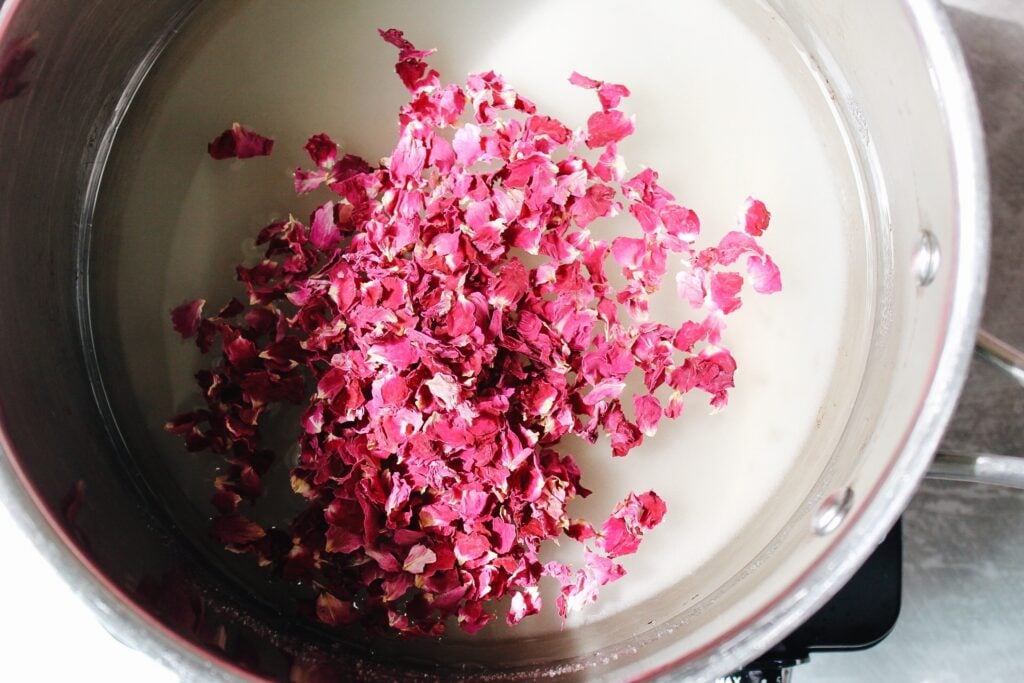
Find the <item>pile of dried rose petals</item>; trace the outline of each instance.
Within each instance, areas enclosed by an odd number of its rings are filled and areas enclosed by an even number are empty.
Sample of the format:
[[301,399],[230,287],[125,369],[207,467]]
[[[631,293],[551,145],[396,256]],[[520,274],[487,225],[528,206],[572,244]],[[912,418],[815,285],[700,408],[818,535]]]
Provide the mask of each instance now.
[[[219,340],[221,360],[196,375],[207,407],[172,418],[166,429],[182,436],[190,450],[212,450],[228,463],[216,482],[214,534],[233,551],[253,553],[288,579],[309,580],[317,589],[316,613],[322,622],[437,636],[450,616],[472,634],[494,617],[484,603],[508,597],[510,625],[541,609],[538,581],[547,575],[562,585],[557,607],[562,616],[596,599],[598,588],[626,573],[614,559],[636,551],[642,536],[662,520],[666,504],[654,493],[630,494],[599,527],[569,516],[567,504],[588,493],[572,455],[558,450],[562,436],[608,437],[613,456],[623,456],[656,432],[660,419],[680,416],[683,394],[700,388],[717,408],[725,404],[737,364],[720,342],[724,316],[739,307],[744,275],[726,268],[743,258],[755,292],[770,293],[780,289],[779,270],[756,241],[770,218],[761,202],[747,200],[744,231],[729,232],[716,247],[695,250],[699,219],[661,186],[650,168],[627,179],[615,145],[634,131],[633,121],[617,108],[628,88],[572,74],[571,84],[595,90],[602,106],[579,131],[541,113],[493,72],[470,75],[465,86],[444,84],[399,30],[380,32],[400,53],[396,70],[413,97],[400,111],[400,141],[380,168],[345,154],[323,133],[305,145],[315,167],[293,174],[299,194],[326,186],[335,196],[314,211],[308,227],[294,218],[272,223],[259,234],[265,260],[236,272],[249,291],[248,305],[236,300],[206,317],[200,299],[172,311],[173,327],[208,353]],[[239,511],[258,497],[273,455],[260,447],[259,420],[274,403],[302,404],[301,453],[291,475],[292,489],[309,500],[307,509],[284,530],[260,526]],[[678,293],[705,317],[675,327],[648,320],[648,300],[667,272],[670,254],[681,260]],[[236,124],[210,147],[215,156],[268,154],[270,141]],[[537,559],[543,543],[564,535],[586,546],[581,568]],[[634,215],[639,231],[607,242],[593,237],[587,226],[625,210]],[[608,254],[622,270],[626,285],[617,289],[605,275]],[[626,397],[627,375],[642,374],[644,390]]]

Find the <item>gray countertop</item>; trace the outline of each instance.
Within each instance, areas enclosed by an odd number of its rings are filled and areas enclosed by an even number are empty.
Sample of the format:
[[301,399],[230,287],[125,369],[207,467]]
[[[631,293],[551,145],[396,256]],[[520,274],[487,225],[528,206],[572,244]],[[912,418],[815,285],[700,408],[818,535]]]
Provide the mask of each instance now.
[[[948,681],[1018,681],[1024,678],[1024,491],[956,483],[925,481],[904,516],[904,589],[901,615],[892,633],[881,644],[862,652],[819,654],[793,672],[794,683],[871,681],[944,683]],[[992,190],[993,240],[991,270],[983,324],[990,331],[1016,345],[1024,347],[1024,269],[1020,266],[1024,245],[1024,0],[950,0],[950,13],[971,68],[985,124]],[[958,409],[943,442],[949,448],[1024,454],[1024,390],[1006,376],[976,359]]]

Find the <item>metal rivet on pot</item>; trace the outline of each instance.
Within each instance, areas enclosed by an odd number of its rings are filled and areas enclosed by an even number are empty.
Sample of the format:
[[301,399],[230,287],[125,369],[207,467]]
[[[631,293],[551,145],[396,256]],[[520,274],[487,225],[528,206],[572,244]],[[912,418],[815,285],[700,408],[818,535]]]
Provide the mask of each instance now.
[[920,241],[913,258],[913,270],[920,286],[928,286],[934,279],[940,266],[941,256],[938,240],[933,233],[927,230],[922,230]]
[[854,495],[850,487],[829,496],[824,500],[814,517],[812,527],[815,533],[822,536],[832,533],[840,526],[852,507]]

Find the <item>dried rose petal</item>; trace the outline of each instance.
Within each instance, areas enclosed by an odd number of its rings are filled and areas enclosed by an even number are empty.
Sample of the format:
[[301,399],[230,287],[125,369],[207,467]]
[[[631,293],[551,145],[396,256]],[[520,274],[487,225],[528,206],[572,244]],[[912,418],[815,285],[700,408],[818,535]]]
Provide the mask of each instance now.
[[267,534],[261,526],[239,514],[228,514],[218,517],[215,521],[213,527],[213,533],[220,542],[229,545],[247,545],[263,538]]
[[37,32],[14,39],[0,58],[0,102],[17,97],[29,87],[29,81],[24,80],[23,76],[36,52],[32,46],[39,36]]
[[337,160],[338,154],[338,145],[328,136],[322,133],[312,136],[306,143],[305,148],[310,157],[317,166],[322,169],[329,170],[333,167]]
[[631,494],[623,501],[618,504],[610,517],[602,526],[598,546],[611,558],[635,552],[638,547],[644,532],[648,531],[661,522],[666,512],[665,502],[652,491],[640,495]]
[[748,196],[746,203],[746,207],[743,219],[743,225],[746,232],[751,235],[756,236],[762,235],[768,227],[771,216],[763,202]]
[[558,563],[549,563],[544,567],[547,574],[557,579],[561,584],[561,594],[556,602],[560,616],[564,619],[570,614],[596,601],[600,587],[617,580],[625,575],[624,568],[609,558],[593,552],[588,548],[584,549],[584,567],[573,572],[567,567]]
[[202,310],[206,302],[203,298],[184,303],[171,311],[171,317],[173,329],[185,339],[193,337],[197,334],[202,318]]
[[[562,617],[596,600],[601,587],[626,573],[614,558],[636,551],[644,534],[663,520],[666,504],[652,492],[628,495],[600,526],[569,516],[571,502],[590,493],[562,437],[572,434],[594,443],[605,434],[615,457],[624,456],[656,433],[660,420],[679,417],[686,394],[700,389],[716,408],[726,404],[737,364],[723,344],[724,317],[739,307],[744,276],[730,268],[743,257],[755,291],[768,294],[781,286],[779,271],[752,234],[766,225],[753,202],[753,221],[700,251],[693,249],[701,226],[695,213],[677,203],[650,168],[629,177],[616,143],[634,131],[633,120],[617,109],[629,89],[573,73],[571,83],[596,91],[602,107],[589,118],[586,134],[541,113],[493,71],[470,75],[465,85],[445,85],[424,60],[429,55],[392,28],[380,35],[399,50],[396,71],[412,95],[400,111],[397,145],[378,168],[342,151],[325,133],[312,136],[304,146],[314,167],[293,173],[297,194],[327,187],[334,195],[311,214],[308,227],[292,217],[266,225],[257,237],[265,258],[236,272],[249,295],[204,318],[202,299],[174,309],[171,325],[205,352],[219,348],[219,360],[195,375],[205,406],[174,417],[165,426],[192,450],[209,450],[224,457],[224,471],[215,478],[215,536],[233,552],[248,552],[289,580],[308,581],[317,588],[316,617],[330,626],[354,623],[409,635],[439,636],[450,618],[472,634],[494,619],[493,601],[510,598],[505,620],[511,625],[540,610],[539,580],[550,576],[562,587],[555,605]],[[282,401],[299,404],[297,463],[290,473],[290,486],[308,505],[286,530],[264,529],[238,511],[258,502],[273,455],[261,447],[262,417]],[[648,320],[649,302],[678,258],[677,291],[703,317],[674,327]],[[585,545],[582,566],[539,560],[544,544],[563,536]],[[635,218],[635,231],[604,242],[591,234],[591,226],[625,210]],[[243,156],[230,130],[216,142],[227,156]],[[642,376],[644,390],[627,394],[628,377]],[[614,262],[626,281],[615,285],[605,273]],[[584,139],[597,160],[575,153]],[[534,255],[529,262],[519,259],[517,248]],[[655,397],[667,385],[667,400]]]
[[633,122],[620,111],[615,110],[604,112],[594,112],[587,121],[588,133],[586,143],[589,148],[600,148],[612,143],[617,143],[632,134],[635,129]]
[[596,89],[604,112],[617,108],[622,98],[630,96],[630,91],[626,86],[619,84],[613,84],[595,80],[574,72],[570,76],[569,80],[573,85],[589,89]]
[[710,292],[713,303],[725,314],[731,313],[741,306],[741,302],[738,296],[743,284],[743,278],[739,274],[728,272],[714,274],[711,278]]
[[752,278],[755,291],[762,294],[770,294],[780,291],[782,287],[780,271],[769,255],[762,258],[753,255],[747,259],[747,268]]
[[208,144],[208,152],[211,157],[218,160],[230,158],[236,158],[243,159],[258,156],[266,156],[271,153],[274,141],[256,133],[236,122],[229,128]]
[[422,574],[426,566],[436,561],[437,557],[435,553],[423,545],[418,544],[410,550],[403,565],[403,570],[413,574]]
[[359,615],[350,603],[343,602],[329,593],[321,592],[316,601],[316,613],[319,620],[328,625],[337,626],[353,623],[358,619]]
[[508,625],[514,625],[518,623],[527,616],[538,613],[541,610],[542,603],[537,586],[528,586],[522,590],[513,593],[507,618]]
[[590,89],[595,89],[599,87],[602,82],[582,75],[575,71],[571,73],[568,79],[570,83],[579,87]]
[[636,395],[634,398],[634,408],[636,416],[637,425],[641,432],[646,436],[654,436],[657,430],[657,426],[662,416],[662,408],[659,399],[652,395]]
[[326,251],[334,248],[343,237],[335,221],[334,214],[334,203],[329,201],[316,210],[310,224],[310,243],[318,249]]
[[77,516],[83,504],[86,488],[84,480],[79,479],[70,487],[68,491],[62,499],[60,505],[61,515],[66,523],[73,529],[77,520]]

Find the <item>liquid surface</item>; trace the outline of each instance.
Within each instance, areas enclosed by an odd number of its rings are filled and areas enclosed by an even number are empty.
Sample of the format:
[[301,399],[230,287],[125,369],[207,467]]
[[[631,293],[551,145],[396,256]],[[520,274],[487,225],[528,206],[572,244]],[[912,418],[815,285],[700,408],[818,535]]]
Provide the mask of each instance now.
[[[90,275],[92,322],[100,366],[114,416],[137,465],[184,531],[204,544],[216,456],[185,453],[180,441],[161,432],[166,418],[200,401],[191,375],[208,361],[170,330],[168,310],[186,300],[205,297],[212,308],[245,291],[233,278],[235,264],[255,258],[252,240],[261,226],[290,212],[302,218],[326,196],[295,197],[289,172],[308,161],[302,147],[309,134],[327,132],[347,151],[375,160],[388,154],[397,137],[396,113],[408,95],[393,71],[396,51],[377,37],[377,27],[401,27],[418,46],[439,48],[430,61],[446,82],[460,81],[470,72],[494,69],[539,106],[538,110],[578,127],[597,106],[595,94],[574,88],[565,80],[572,71],[628,85],[634,94],[621,107],[636,116],[637,133],[619,147],[632,173],[649,165],[660,172],[662,184],[702,217],[704,246],[734,227],[746,196],[763,199],[774,216],[764,243],[782,269],[784,290],[769,298],[746,293],[744,306],[730,318],[725,339],[740,364],[728,409],[713,416],[703,396],[690,396],[682,416],[624,459],[612,459],[606,444],[571,443],[593,496],[575,506],[574,514],[600,522],[629,491],[656,490],[668,503],[668,514],[632,557],[622,558],[629,575],[604,590],[598,602],[569,624],[598,621],[658,595],[714,560],[755,520],[782,515],[800,502],[774,497],[795,463],[808,463],[808,445],[827,410],[834,367],[850,360],[844,351],[843,324],[850,309],[848,278],[863,241],[857,191],[839,130],[811,73],[795,71],[782,33],[764,33],[772,21],[754,6],[699,0],[645,3],[642,14],[631,4],[613,2],[429,3],[248,0],[208,5],[186,27],[158,62],[133,103],[116,140],[95,216]],[[276,139],[273,156],[242,161],[213,161],[205,144],[235,120]],[[669,276],[651,318],[677,324],[683,317]],[[527,620],[514,632],[521,636],[559,630],[552,598],[541,615]],[[637,229],[629,218],[591,226],[603,237]],[[296,428],[283,419],[275,441],[287,444]],[[491,626],[480,637],[504,637],[504,626]]]

